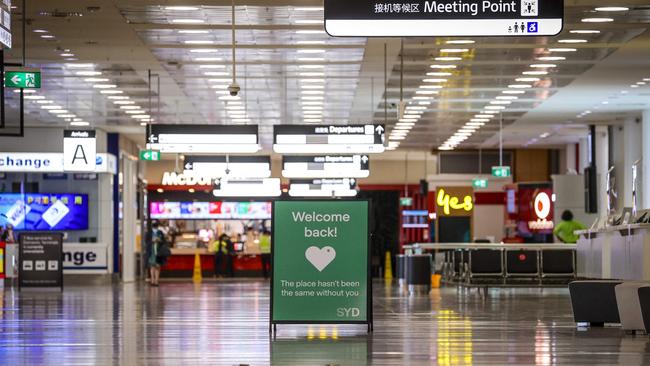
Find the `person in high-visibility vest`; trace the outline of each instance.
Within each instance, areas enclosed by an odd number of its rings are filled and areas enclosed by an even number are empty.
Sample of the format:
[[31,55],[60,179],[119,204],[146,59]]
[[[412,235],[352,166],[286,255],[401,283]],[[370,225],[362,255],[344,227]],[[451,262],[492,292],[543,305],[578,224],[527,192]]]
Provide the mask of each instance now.
[[263,275],[265,279],[269,278],[269,272],[271,263],[271,236],[268,230],[264,229],[262,233],[259,238],[259,244],[261,253],[262,269]]
[[224,268],[223,269],[225,263],[228,276],[233,276],[231,252],[234,251],[233,244],[228,235],[224,233],[213,243],[212,249],[215,253],[214,264],[215,269],[214,272],[215,277],[223,277],[225,273]]

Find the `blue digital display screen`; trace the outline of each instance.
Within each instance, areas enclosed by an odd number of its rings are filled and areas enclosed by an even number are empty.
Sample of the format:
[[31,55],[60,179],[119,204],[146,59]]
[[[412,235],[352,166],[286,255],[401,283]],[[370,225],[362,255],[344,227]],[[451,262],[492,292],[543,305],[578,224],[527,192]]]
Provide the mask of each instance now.
[[24,230],[28,231],[35,230],[44,231],[88,230],[88,194],[63,194],[29,193],[25,194],[15,193],[0,193],[0,226],[11,224],[17,232]]

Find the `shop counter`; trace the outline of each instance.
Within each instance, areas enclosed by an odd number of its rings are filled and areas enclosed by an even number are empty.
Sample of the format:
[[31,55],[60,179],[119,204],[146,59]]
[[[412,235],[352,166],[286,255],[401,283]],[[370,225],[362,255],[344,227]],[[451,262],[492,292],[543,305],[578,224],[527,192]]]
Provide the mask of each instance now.
[[575,231],[580,237],[578,244],[577,257],[578,263],[578,275],[582,277],[602,279],[635,280],[650,281],[650,224],[631,224],[614,226],[598,229]]
[[[201,264],[202,273],[205,277],[214,275],[214,253],[205,248],[171,248],[172,255],[168,260],[167,264],[162,267],[161,276],[166,277],[191,277],[193,272],[195,255],[199,253]],[[236,277],[261,276],[262,270],[261,254],[248,254],[242,253],[233,256],[233,263],[234,273]]]

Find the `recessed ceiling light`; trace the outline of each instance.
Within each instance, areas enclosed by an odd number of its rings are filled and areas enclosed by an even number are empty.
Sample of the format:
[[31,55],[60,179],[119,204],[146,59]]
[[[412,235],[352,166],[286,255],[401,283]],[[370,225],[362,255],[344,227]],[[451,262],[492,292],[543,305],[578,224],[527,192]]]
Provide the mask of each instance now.
[[45,96],[35,95],[26,95],[25,94],[24,99],[31,100],[41,100],[45,99]]
[[209,30],[193,30],[190,29],[186,30],[179,30],[178,33],[185,34],[208,34],[209,32]]
[[615,12],[628,11],[629,9],[628,7],[616,6],[607,6],[605,7],[596,7],[595,10],[601,12]]
[[324,58],[320,57],[300,57],[296,59],[300,62],[324,62],[325,60]]
[[40,36],[41,38],[46,39],[51,39],[56,38],[52,35],[48,34],[44,34]]
[[492,105],[508,105],[512,103],[511,101],[501,100],[496,100],[488,102]]
[[227,67],[225,65],[215,64],[203,64],[198,66],[200,67],[198,68],[205,69],[219,69]]
[[61,53],[60,56],[63,57],[74,57],[74,54],[72,53]]
[[100,89],[110,89],[118,87],[114,84],[95,84],[94,83],[93,88]]
[[38,33],[48,33],[48,31],[43,29],[36,29],[34,30],[33,31],[33,32]]
[[88,126],[89,124],[89,122],[83,121],[73,121],[75,122],[70,122],[70,125],[73,126]]
[[512,84],[507,86],[509,87],[507,88],[516,89],[524,89],[531,88],[532,86],[528,84]]
[[435,60],[438,61],[459,61],[463,59],[460,57],[445,56],[443,57],[435,57]]
[[501,100],[516,100],[519,98],[515,96],[498,96],[494,99]]
[[470,50],[466,48],[444,48],[439,50],[442,53],[462,53],[467,52]]
[[578,50],[575,48],[549,48],[549,51],[552,52],[575,52]]
[[307,54],[313,54],[324,53],[327,51],[323,49],[300,49],[296,51],[298,52],[296,53]]
[[448,81],[448,79],[447,79],[429,78],[421,80],[424,82],[431,83],[443,83]]
[[555,64],[545,63],[547,64],[533,64],[529,66],[532,68],[554,68],[558,66]]
[[302,69],[318,69],[323,68],[326,66],[322,65],[299,65],[298,67]]
[[300,40],[302,41],[297,41],[296,44],[303,45],[319,45],[326,44],[326,42],[322,40]]
[[441,89],[444,87],[440,85],[421,85],[420,88],[423,89]]
[[139,106],[133,105],[123,105],[119,107],[121,108],[119,109],[128,110],[143,109]]
[[454,69],[458,67],[455,65],[443,65],[433,64],[435,65],[430,65],[430,68],[435,69]]
[[453,74],[449,72],[429,72],[425,75],[430,76],[450,76]]
[[598,34],[602,32],[599,30],[571,30],[570,33],[575,34]]
[[540,79],[535,77],[521,77],[523,78],[519,78],[515,79],[515,81],[520,82],[535,82],[540,81]]
[[462,39],[458,40],[450,40],[446,41],[446,44],[474,44],[475,42],[474,40]]
[[587,40],[583,39],[562,39],[557,41],[560,43],[571,44],[585,43],[589,42]]
[[106,90],[100,90],[100,93],[105,94],[121,94],[124,92],[120,90],[108,89],[109,90],[104,89]]
[[130,105],[135,103],[134,101],[126,100],[114,100],[113,103],[117,105]]
[[473,117],[478,118],[485,118],[489,119],[494,117],[491,115],[478,114]]
[[566,60],[566,57],[560,56],[544,56],[536,58],[541,61],[559,61]]
[[126,96],[108,96],[107,98],[111,100],[126,100],[131,98],[127,96]]
[[205,45],[214,44],[214,41],[210,40],[187,40],[183,41],[184,44],[193,45]]
[[36,103],[41,104],[49,104],[53,103],[53,101],[47,100],[37,100]]
[[205,21],[201,19],[186,19],[180,18],[182,19],[173,19],[172,18],[171,23],[178,24],[200,24],[205,23]]
[[200,9],[198,7],[188,6],[165,6],[165,10],[176,11],[195,11]]
[[219,57],[198,57],[194,59],[198,62],[214,62],[223,61],[223,59]]
[[416,94],[427,95],[431,95],[438,94],[438,91],[430,90],[418,90],[417,89]]
[[583,18],[581,21],[585,23],[600,23],[613,22],[614,20],[613,18],[597,17],[591,17],[589,18]]
[[110,80],[107,78],[85,78],[84,81],[87,82],[107,82]]
[[526,91],[518,90],[505,90],[501,92],[504,94],[524,94],[525,92]]
[[75,73],[75,74],[79,76],[97,76],[102,74],[101,72],[97,71],[79,71]]
[[220,52],[216,49],[204,48],[201,48],[197,49],[190,49],[190,52],[193,53],[209,53]]
[[546,71],[525,71],[521,73],[524,75],[546,75],[549,73]]

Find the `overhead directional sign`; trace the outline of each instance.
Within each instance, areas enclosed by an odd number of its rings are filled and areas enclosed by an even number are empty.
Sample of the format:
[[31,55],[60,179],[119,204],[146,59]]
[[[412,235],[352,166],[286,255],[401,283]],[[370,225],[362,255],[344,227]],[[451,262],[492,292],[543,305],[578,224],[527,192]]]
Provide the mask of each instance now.
[[509,177],[511,176],[511,170],[510,166],[494,166],[491,168],[492,176],[500,178]]
[[147,127],[146,143],[148,149],[158,150],[162,153],[253,153],[260,150],[257,125],[240,125],[236,126],[228,125],[172,125],[154,124]]
[[249,179],[224,178],[215,180],[213,195],[217,197],[277,197],[281,195],[281,182],[279,178]]
[[63,155],[64,160],[63,165],[63,171],[84,172],[95,172],[97,164],[96,141],[96,132],[93,130],[64,130],[63,146],[64,148]]
[[353,178],[321,178],[317,179],[306,179],[290,180],[289,195],[293,197],[353,197],[357,195],[357,180]]
[[26,88],[30,89],[41,88],[41,74],[40,70],[35,70],[25,69],[23,70],[19,70],[5,71],[5,86],[9,88]]
[[183,168],[186,173],[192,173],[204,176],[209,176],[213,178],[229,177],[234,178],[267,178],[271,176],[271,158],[268,156],[185,156]]
[[443,36],[553,36],[561,32],[563,27],[564,0],[448,0],[426,1],[417,0],[395,1],[367,0],[324,0],[325,29],[330,36],[391,37],[399,37],[416,36],[420,37]]
[[12,47],[11,21],[11,0],[3,0],[0,4],[0,11],[1,15],[0,20],[0,43],[8,48]]
[[282,176],[288,178],[366,178],[370,175],[369,166],[369,155],[330,155],[308,156],[289,156],[283,155],[283,165]]
[[161,157],[161,155],[159,151],[151,150],[140,150],[140,155],[139,153],[140,160],[147,161],[159,161]]
[[328,154],[332,153],[355,154],[381,153],[385,151],[385,129],[383,125],[375,124],[368,124],[364,125],[274,125],[274,144],[273,148],[276,153],[281,153]]

